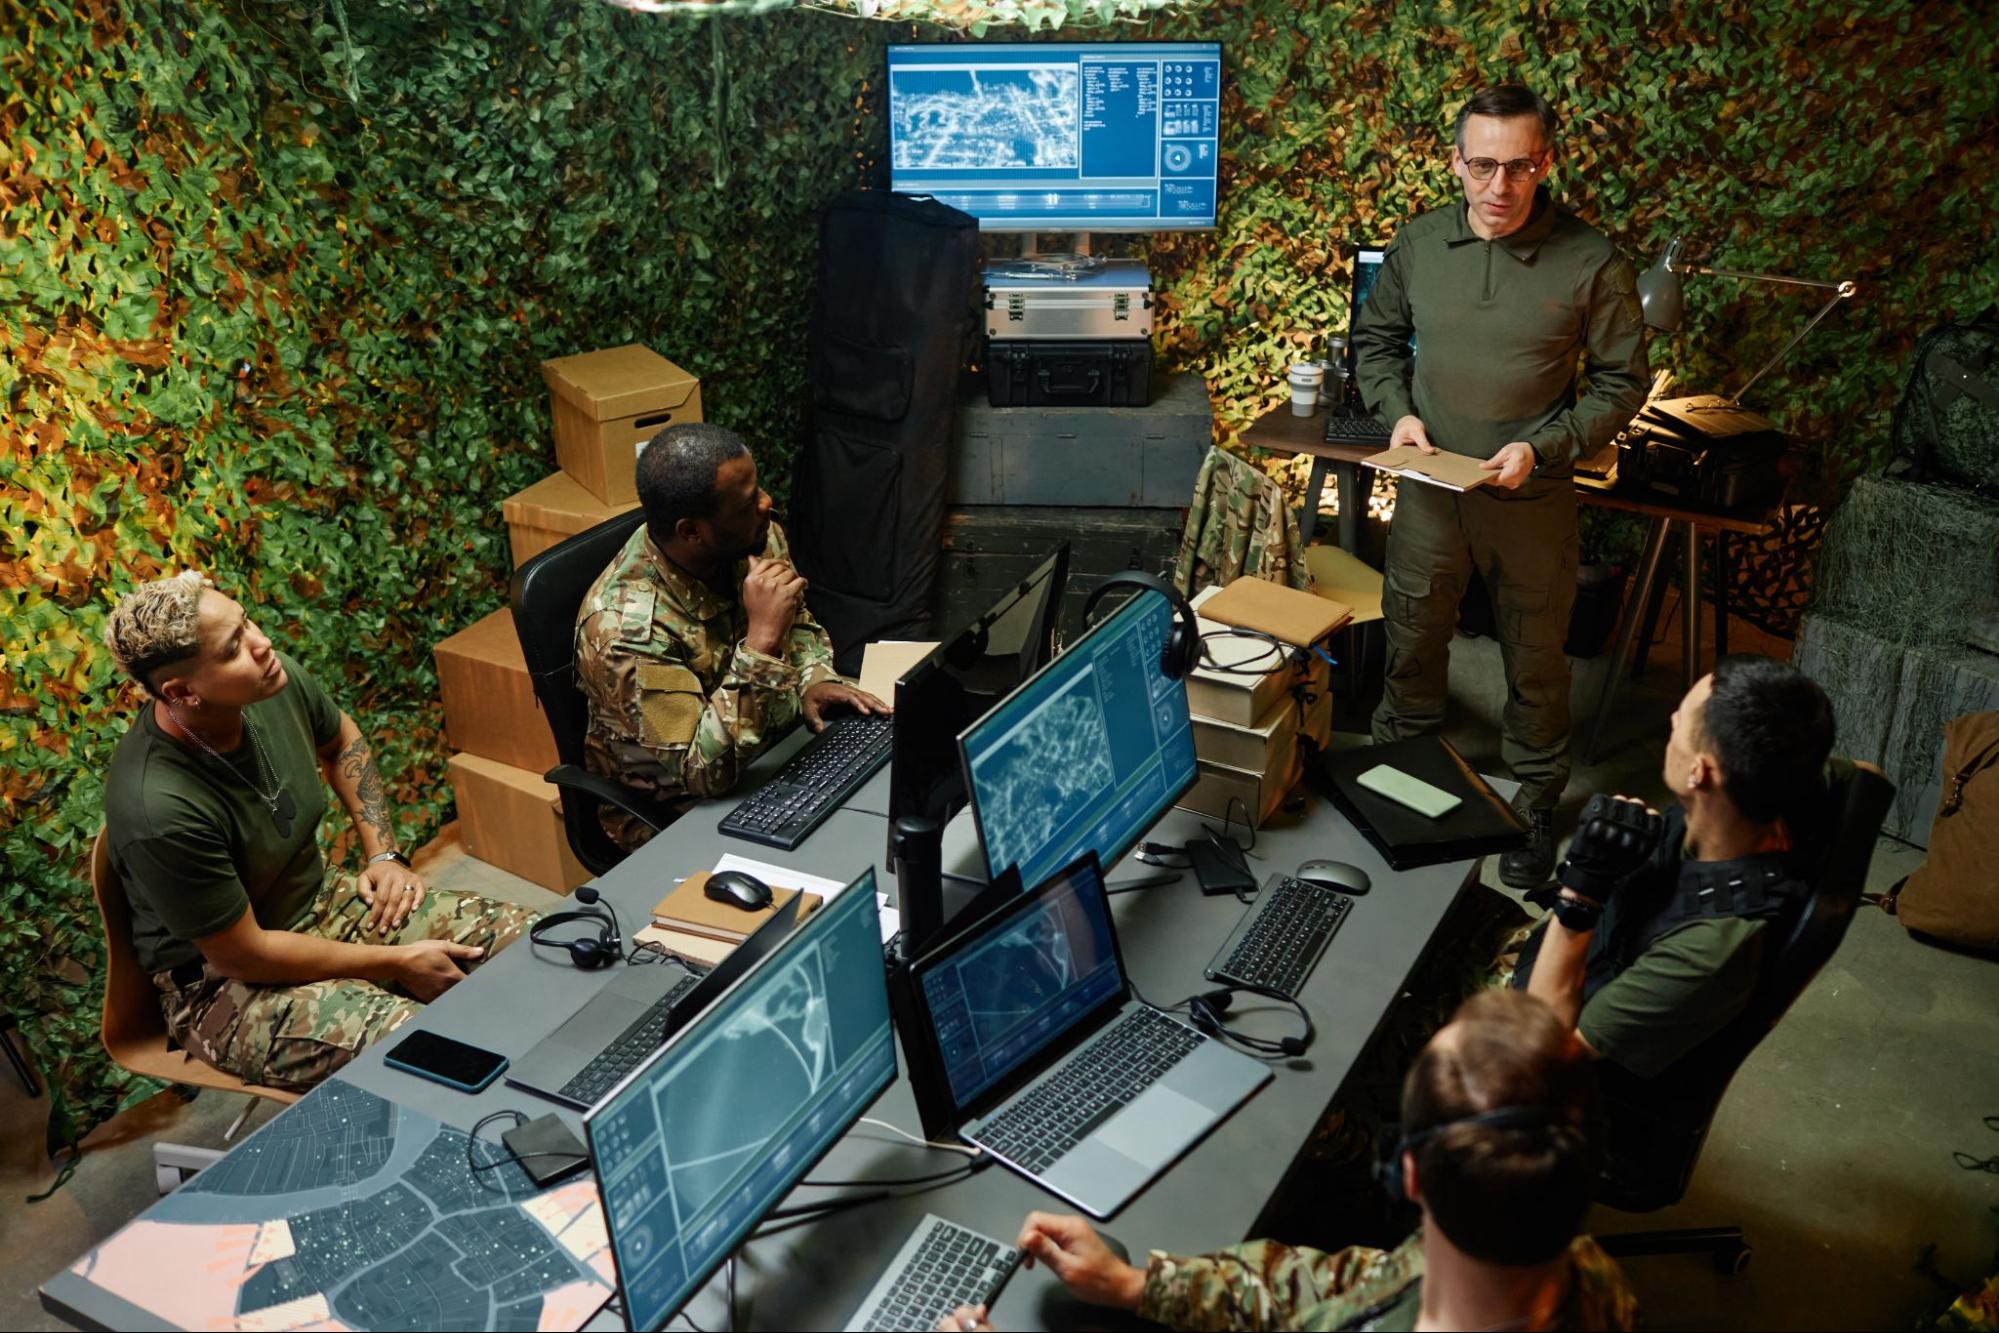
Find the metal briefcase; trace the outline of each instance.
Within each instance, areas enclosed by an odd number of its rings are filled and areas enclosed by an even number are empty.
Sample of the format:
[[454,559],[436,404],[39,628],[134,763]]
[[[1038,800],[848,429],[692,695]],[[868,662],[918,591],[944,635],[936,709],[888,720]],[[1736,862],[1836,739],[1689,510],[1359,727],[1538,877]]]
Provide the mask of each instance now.
[[994,340],[1092,340],[1149,338],[1152,321],[1152,297],[1149,273],[1144,260],[1112,259],[1073,278],[1021,276],[1032,269],[1001,264],[987,269],[984,281],[986,334]]

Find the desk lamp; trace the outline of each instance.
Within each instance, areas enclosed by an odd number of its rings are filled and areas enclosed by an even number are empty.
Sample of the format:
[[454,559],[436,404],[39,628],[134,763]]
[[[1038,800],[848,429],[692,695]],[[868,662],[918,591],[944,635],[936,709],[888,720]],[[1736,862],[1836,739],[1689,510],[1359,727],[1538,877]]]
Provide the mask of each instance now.
[[1856,295],[1857,285],[1851,281],[1829,282],[1692,265],[1681,261],[1682,239],[1676,236],[1669,239],[1654,265],[1638,278],[1637,285],[1646,326],[1665,332],[1677,331],[1683,320],[1682,274],[1694,273],[1823,289],[1834,293],[1807,323],[1735,393],[1718,405],[1734,409],[1753,384],[1777,364],[1842,300]]

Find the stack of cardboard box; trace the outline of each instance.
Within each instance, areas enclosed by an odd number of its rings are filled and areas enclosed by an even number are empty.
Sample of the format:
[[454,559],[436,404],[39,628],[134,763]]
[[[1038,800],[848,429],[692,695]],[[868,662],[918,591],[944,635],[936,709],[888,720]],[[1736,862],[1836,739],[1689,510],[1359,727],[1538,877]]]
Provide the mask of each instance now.
[[[1330,638],[1351,616],[1350,608],[1316,595],[1254,580],[1240,580],[1226,589],[1211,586],[1193,600],[1205,646],[1204,661],[1189,674],[1187,685],[1200,776],[1178,805],[1214,818],[1267,822],[1303,773],[1303,737],[1322,749],[1328,744],[1331,727],[1331,663],[1323,653]],[[1306,650],[1303,664],[1289,648]]]
[[[565,893],[591,877],[570,853],[563,829],[558,790],[541,776],[559,762],[551,733],[536,700],[509,608],[502,607],[434,647],[449,742],[455,750],[448,766],[465,846],[472,855],[552,890]],[[632,345],[545,361],[541,368],[550,389],[558,471],[502,502],[514,566],[636,505],[635,467],[639,449],[668,424],[702,420],[698,379],[647,347]]]

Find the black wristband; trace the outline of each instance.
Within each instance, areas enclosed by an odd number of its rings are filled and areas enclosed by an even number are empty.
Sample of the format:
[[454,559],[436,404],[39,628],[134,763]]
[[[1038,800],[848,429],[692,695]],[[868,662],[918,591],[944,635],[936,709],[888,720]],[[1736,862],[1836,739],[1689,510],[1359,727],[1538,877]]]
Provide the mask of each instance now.
[[1581,900],[1564,895],[1556,897],[1553,910],[1556,919],[1568,930],[1578,933],[1588,933],[1595,930],[1602,916],[1603,908],[1598,904]]
[[407,869],[412,867],[408,858],[398,850],[388,850],[374,855],[368,858],[367,864],[371,865],[386,861],[392,861]]

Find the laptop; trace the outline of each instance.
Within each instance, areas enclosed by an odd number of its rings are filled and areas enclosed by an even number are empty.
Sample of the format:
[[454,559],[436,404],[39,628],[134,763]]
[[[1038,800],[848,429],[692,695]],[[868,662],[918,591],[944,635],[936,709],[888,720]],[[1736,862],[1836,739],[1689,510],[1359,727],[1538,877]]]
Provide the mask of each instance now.
[[1267,1067],[1137,1000],[1124,971],[1097,855],[1091,850],[1027,894],[1014,898],[923,957],[912,968],[913,1049],[909,1061],[937,1068],[958,1135],[1038,1185],[1098,1218],[1108,1218],[1273,1076]]
[[618,976],[507,1071],[506,1082],[525,1091],[579,1109],[591,1107],[667,1039],[783,942],[796,923],[799,895],[786,898],[759,927],[713,967],[669,954],[653,964],[625,964]]
[[1352,338],[1360,315],[1385,261],[1386,245],[1381,243],[1362,243],[1356,247],[1349,285],[1349,318],[1343,355],[1344,374],[1339,383],[1339,397],[1327,415],[1326,434],[1329,441],[1365,443],[1377,437],[1384,442],[1390,437],[1390,427],[1372,417],[1363,403],[1357,381],[1357,352]]

